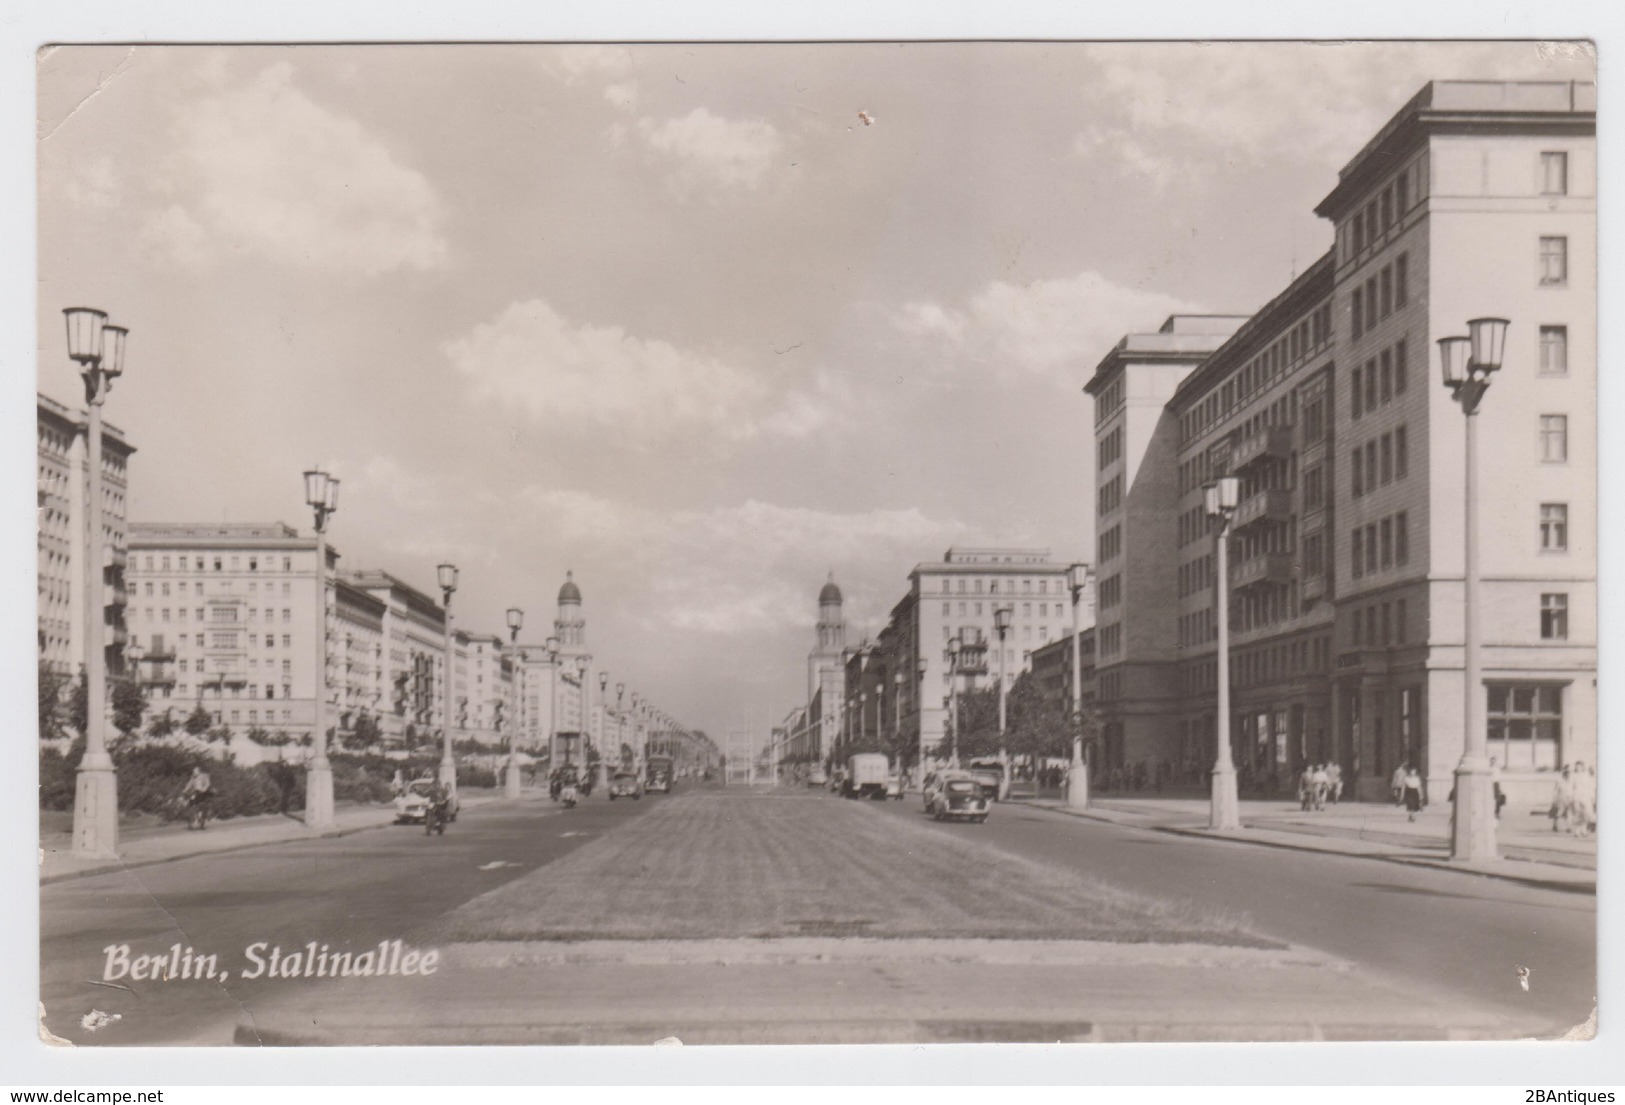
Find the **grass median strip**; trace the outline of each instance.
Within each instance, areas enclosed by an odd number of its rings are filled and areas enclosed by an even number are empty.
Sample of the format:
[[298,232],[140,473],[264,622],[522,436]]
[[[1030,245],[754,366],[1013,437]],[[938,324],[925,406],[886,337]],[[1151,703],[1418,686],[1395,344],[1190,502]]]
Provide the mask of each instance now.
[[431,936],[446,942],[538,940],[631,940],[817,937],[921,938],[932,937],[1210,944],[1252,947],[1280,946],[1247,931],[1244,918],[1179,899],[1149,897],[1000,851],[975,838],[975,826],[957,834],[886,814],[868,804],[814,796],[782,801],[748,794],[701,792],[664,799],[659,808],[545,868],[464,904],[437,923]]

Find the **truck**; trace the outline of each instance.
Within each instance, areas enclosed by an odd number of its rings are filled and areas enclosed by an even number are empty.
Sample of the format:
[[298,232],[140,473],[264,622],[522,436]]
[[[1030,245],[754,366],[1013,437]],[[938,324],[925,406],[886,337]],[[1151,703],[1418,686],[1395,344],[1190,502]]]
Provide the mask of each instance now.
[[647,757],[645,791],[651,793],[669,793],[672,786],[673,762],[671,757],[656,755]]
[[843,796],[853,798],[865,797],[882,800],[886,798],[890,767],[888,757],[878,753],[862,753],[851,756],[847,762],[847,769],[842,787]]

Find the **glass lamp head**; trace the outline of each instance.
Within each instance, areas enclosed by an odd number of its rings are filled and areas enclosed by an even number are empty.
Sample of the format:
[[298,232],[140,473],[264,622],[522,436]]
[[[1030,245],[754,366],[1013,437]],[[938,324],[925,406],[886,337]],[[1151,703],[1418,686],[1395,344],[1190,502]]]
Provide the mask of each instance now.
[[97,365],[103,357],[103,337],[107,316],[105,312],[92,308],[76,307],[64,309],[67,332],[67,345],[70,358],[83,366]]
[[1452,336],[1440,339],[1437,343],[1440,353],[1440,361],[1443,381],[1447,387],[1456,388],[1467,382],[1471,342],[1467,336]]
[[305,493],[307,506],[314,508],[326,508],[328,493],[327,489],[330,478],[326,472],[318,469],[304,471]]
[[517,632],[523,626],[523,612],[521,608],[513,607],[507,609],[506,616],[507,626],[513,631]]
[[437,566],[438,583],[442,591],[447,593],[454,592],[457,588],[459,571],[455,565],[450,563],[443,563]]
[[1469,320],[1470,365],[1488,373],[1498,371],[1503,363],[1506,335],[1509,324],[1507,319],[1492,317],[1482,317]]
[[116,378],[122,375],[124,368],[124,356],[128,330],[123,326],[105,325],[103,329],[103,345],[102,368],[109,378]]

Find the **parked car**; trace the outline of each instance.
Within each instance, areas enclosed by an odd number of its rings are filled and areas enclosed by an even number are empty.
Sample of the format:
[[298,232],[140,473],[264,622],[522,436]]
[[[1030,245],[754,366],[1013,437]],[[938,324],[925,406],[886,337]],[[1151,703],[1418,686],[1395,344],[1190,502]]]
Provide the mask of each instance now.
[[934,820],[965,819],[980,823],[986,821],[991,802],[979,780],[966,773],[952,773],[937,777],[927,789],[924,809]]
[[822,766],[815,766],[810,772],[807,777],[807,785],[810,787],[823,787],[828,785],[828,777]]
[[641,781],[636,773],[627,771],[615,773],[609,783],[607,792],[610,800],[614,800],[618,797],[629,797],[637,801],[642,797],[644,789]]
[[[429,803],[429,795],[435,784],[434,779],[422,778],[410,783],[402,794],[396,797],[394,803],[396,815],[396,823],[420,823],[424,821]],[[454,791],[450,800],[450,810],[448,820],[455,821],[458,815],[460,802]]]
[[884,755],[877,753],[861,753],[850,756],[847,765],[847,777],[842,789],[842,795],[852,798],[865,797],[879,799],[887,798],[887,780],[890,773],[889,759]]
[[998,801],[1004,780],[1004,767],[997,762],[972,762],[967,773],[977,781],[990,801]]

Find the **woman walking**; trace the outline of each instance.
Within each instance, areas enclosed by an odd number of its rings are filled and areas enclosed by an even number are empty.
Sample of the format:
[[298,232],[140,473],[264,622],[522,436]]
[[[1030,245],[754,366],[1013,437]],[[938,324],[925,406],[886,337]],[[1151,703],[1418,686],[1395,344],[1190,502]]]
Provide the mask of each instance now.
[[1408,821],[1415,822],[1417,813],[1423,808],[1425,803],[1422,778],[1416,768],[1408,767],[1403,778],[1403,801],[1408,814]]
[[1574,797],[1574,789],[1571,777],[1571,765],[1564,765],[1560,776],[1554,786],[1554,791],[1549,813],[1552,824],[1552,831],[1557,832],[1567,829]]

